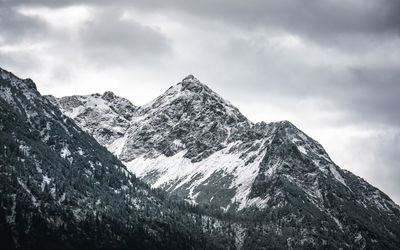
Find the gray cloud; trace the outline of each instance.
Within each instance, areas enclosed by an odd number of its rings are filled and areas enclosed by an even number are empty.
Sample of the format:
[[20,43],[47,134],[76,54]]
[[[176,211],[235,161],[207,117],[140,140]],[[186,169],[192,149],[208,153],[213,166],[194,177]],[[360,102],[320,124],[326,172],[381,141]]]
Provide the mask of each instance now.
[[101,9],[96,12],[93,19],[82,26],[79,33],[81,45],[83,46],[83,52],[88,54],[91,59],[99,63],[110,64],[125,62],[139,61],[141,63],[146,63],[159,60],[165,55],[168,54],[170,49],[167,38],[157,30],[148,26],[145,26],[133,20],[127,20],[121,19],[123,12],[119,9]]
[[[379,167],[374,169],[370,177],[376,176],[378,177],[375,183],[387,183],[383,186],[385,190],[390,190],[390,195],[394,197],[392,198],[396,201],[400,200],[400,195],[396,190],[400,190],[400,184],[399,180],[400,174],[399,159],[398,155],[400,151],[400,132],[398,131],[393,134],[389,134],[388,138],[386,137],[382,137],[378,138],[377,150],[371,152],[377,152],[373,155],[376,155],[376,163]],[[368,142],[371,145],[374,141],[372,140]],[[374,150],[374,148],[371,149]]]
[[36,18],[26,16],[22,15],[12,8],[2,7],[0,5],[0,36],[3,40],[2,42],[0,39],[0,43],[6,44],[11,43],[21,42],[26,39],[30,40],[35,39],[42,36],[46,33],[48,27],[47,27],[46,23]]
[[353,138],[348,144],[344,145],[349,152],[346,154],[347,162],[354,162],[352,172],[357,171],[370,183],[379,187],[385,191],[392,199],[398,202],[400,199],[400,195],[398,191],[400,188],[399,176],[400,177],[399,159],[400,145],[400,130],[390,131],[386,131],[364,137]]
[[[233,72],[220,83],[222,89],[229,89],[231,95],[235,98],[240,93],[239,98],[246,98],[253,99],[255,95],[262,98],[268,99],[272,102],[282,99],[288,100],[288,105],[301,101],[312,99],[323,100],[324,108],[334,112],[341,112],[341,124],[358,123],[385,126],[400,126],[400,117],[396,114],[400,105],[400,86],[397,81],[400,77],[400,64],[396,64],[388,58],[393,54],[392,47],[387,47],[384,53],[377,51],[372,59],[365,59],[363,53],[349,59],[347,54],[344,54],[344,60],[338,52],[331,58],[324,52],[320,55],[320,49],[313,51],[288,52],[278,48],[267,39],[263,38],[256,39],[235,39],[230,41],[224,50],[220,52],[226,60],[223,70]],[[347,63],[348,59],[355,62]],[[346,63],[340,63],[343,59]],[[310,59],[313,63],[309,64]]]
[[171,0],[161,1],[150,0],[146,1],[129,1],[125,0],[109,1],[74,1],[62,1],[40,0],[36,1],[24,0],[8,1],[10,0],[2,0],[4,6],[48,6],[56,8],[74,5],[86,5],[98,7],[106,5],[110,8],[121,7],[139,8],[148,12],[179,12],[179,15],[185,15],[198,18],[202,20],[213,20],[228,25],[232,25],[245,30],[264,29],[277,29],[298,35],[312,42],[316,42],[324,46],[346,49],[349,53],[355,49],[367,49],[380,41],[373,41],[376,35],[391,37],[400,35],[400,5],[399,1],[385,0],[364,1],[354,0],[303,0],[297,1],[289,0],[275,1],[253,0],[244,2],[223,0],[215,1],[210,0],[200,1]]
[[0,10],[0,45],[13,46],[22,46],[27,49],[15,50],[11,52],[0,48],[0,55],[4,67],[9,66],[13,68],[25,68],[33,61],[32,57],[34,53],[28,46],[36,46],[43,47],[44,52],[42,56],[37,57],[34,64],[36,69],[42,66],[44,57],[52,54],[57,55],[52,63],[51,68],[54,68],[52,75],[59,71],[61,66],[58,58],[72,60],[76,64],[82,63],[102,67],[116,66],[121,63],[132,65],[134,63],[147,64],[151,63],[156,65],[171,52],[167,38],[156,28],[141,24],[131,19],[123,19],[122,9],[118,6],[90,8],[91,14],[90,20],[80,25],[76,34],[71,34],[66,30],[60,30],[53,27],[41,15],[24,15],[20,8],[28,9],[29,6],[52,8],[56,11],[63,7],[69,7],[70,2],[57,1],[58,5],[52,0],[50,6],[45,6],[46,1],[23,2],[5,1]]
[[393,37],[400,35],[400,5],[399,1],[385,0],[364,1],[352,0],[305,0],[295,1],[291,0],[271,1],[258,0],[242,1],[231,1],[225,0],[215,1],[211,0],[199,1],[172,0],[168,1],[135,1],[135,6],[150,11],[168,10],[174,12],[179,11],[185,15],[198,17],[203,20],[208,19],[228,25],[233,25],[245,30],[264,29],[281,30],[301,36],[310,41],[319,43],[325,46],[345,48],[359,49],[366,46],[373,46],[374,35]]
[[1,52],[0,50],[0,59],[1,65],[0,67],[5,68],[13,69],[15,74],[17,74],[22,77],[26,76],[27,78],[30,71],[38,70],[38,66],[37,64],[34,56],[28,53],[20,52]]
[[7,6],[29,5],[34,6],[42,5],[53,7],[63,7],[72,5],[115,6],[133,6],[149,11],[159,11],[163,9],[168,9],[174,11],[181,10],[193,15],[212,18],[231,22],[248,27],[261,26],[285,27],[289,30],[296,30],[311,34],[314,33],[318,35],[330,33],[353,33],[357,32],[368,33],[394,32],[399,34],[400,14],[400,5],[397,1],[385,0],[376,0],[367,2],[358,0],[339,0],[335,1],[327,0],[304,0],[296,1],[290,0],[274,1],[252,0],[244,2],[238,1],[221,0],[217,1],[209,0],[201,1],[167,0],[162,2],[153,0],[143,1],[115,0],[117,1],[98,0],[94,1],[88,0],[84,1],[72,0],[57,1],[47,0],[1,0],[2,5]]
[[341,85],[347,85],[343,88],[344,98],[340,99],[339,105],[344,109],[349,107],[354,109],[351,115],[357,115],[353,119],[358,119],[364,122],[375,124],[390,124],[394,126],[400,127],[400,117],[396,114],[400,105],[400,86],[397,81],[400,79],[400,67],[389,66],[385,68],[374,67],[376,68],[353,68],[349,69],[351,73],[351,78],[346,82]]

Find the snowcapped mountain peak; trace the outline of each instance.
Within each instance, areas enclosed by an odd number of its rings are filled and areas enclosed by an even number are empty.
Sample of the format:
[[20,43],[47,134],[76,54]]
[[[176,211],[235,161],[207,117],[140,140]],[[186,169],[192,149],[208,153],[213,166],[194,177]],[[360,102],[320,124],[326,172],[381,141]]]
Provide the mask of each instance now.
[[200,94],[205,93],[209,93],[209,94],[213,93],[216,94],[206,85],[192,75],[188,75],[188,76],[182,79],[182,81],[172,86],[162,95],[158,98],[161,98],[166,95],[168,96],[172,96],[179,95],[177,96],[185,95],[187,96]]
[[[269,123],[262,122],[253,124],[235,107],[193,76],[189,75],[179,83],[171,87],[163,94],[148,104],[130,109],[129,118],[121,115],[125,108],[115,109],[115,103],[120,103],[123,99],[110,92],[89,97],[80,97],[80,116],[75,117],[75,121],[124,162],[131,171],[155,187],[161,187],[174,193],[185,196],[195,203],[208,203],[212,201],[224,208],[234,207],[240,210],[252,206],[265,208],[279,204],[279,199],[271,197],[282,195],[279,190],[272,190],[271,187],[283,179],[296,185],[316,205],[323,210],[324,194],[329,188],[325,186],[317,189],[315,185],[327,182],[340,187],[346,193],[355,191],[350,184],[354,179],[334,164],[320,144],[305,134],[289,121],[284,121]],[[63,102],[64,97],[58,101],[64,113],[71,117],[69,111],[73,105]],[[217,195],[218,191],[225,194],[223,199]]]
[[140,107],[140,112],[142,115],[149,112],[151,113],[160,111],[165,109],[177,111],[180,110],[180,112],[186,113],[190,111],[202,116],[210,112],[218,116],[228,116],[235,120],[242,122],[247,120],[240,112],[237,108],[224,99],[206,85],[201,82],[192,75],[189,75],[177,84],[172,86],[163,94],[144,106]]
[[193,76],[195,75],[190,74],[181,80],[183,81],[181,82],[201,82],[196,78]]
[[[339,168],[329,157],[322,146],[288,121],[252,123],[235,107],[193,76],[189,75],[150,103],[134,109],[129,120],[115,113],[109,120],[109,113],[100,106],[88,106],[87,102],[81,104],[82,114],[97,112],[96,116],[81,116],[74,120],[124,162],[130,171],[155,188],[162,188],[170,193],[184,198],[193,203],[244,213],[258,209],[262,210],[268,218],[275,218],[278,213],[283,216],[282,223],[293,220],[301,226],[311,221],[315,228],[324,228],[327,224],[351,243],[355,236],[358,242],[361,236],[368,238],[368,233],[386,230],[388,234],[396,235],[398,231],[400,208],[384,194],[360,178]],[[379,214],[389,214],[384,223],[374,222],[381,228],[375,231],[374,226],[369,227],[371,218]],[[121,99],[110,92],[98,98],[110,100],[104,103],[111,109],[114,100]],[[60,102],[60,110],[67,114],[70,107]],[[354,228],[354,221],[366,221],[361,227]],[[120,131],[116,131],[116,124],[125,124]],[[314,233],[314,228],[305,230]],[[360,211],[357,215],[352,211]]]
[[206,85],[201,83],[200,80],[199,80],[192,75],[189,75],[183,79],[178,85],[181,85],[181,91],[190,91],[194,93],[200,93],[205,90],[208,92],[212,92],[213,91],[206,86]]

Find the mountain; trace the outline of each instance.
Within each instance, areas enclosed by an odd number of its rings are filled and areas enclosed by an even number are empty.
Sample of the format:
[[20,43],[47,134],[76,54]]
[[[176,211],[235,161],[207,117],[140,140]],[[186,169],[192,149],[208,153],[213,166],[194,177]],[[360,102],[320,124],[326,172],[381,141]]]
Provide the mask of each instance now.
[[50,101],[121,160],[130,171],[153,187],[165,189],[173,196],[182,197],[193,204],[212,209],[220,208],[228,214],[255,223],[243,232],[243,247],[310,248],[398,248],[400,244],[400,208],[384,193],[350,172],[339,168],[330,158],[321,145],[287,121],[268,123],[252,123],[236,108],[190,74],[153,101],[143,106],[135,106],[127,100],[110,93],[56,98],[48,95]]
[[[225,224],[209,216],[202,216],[196,208],[182,201],[169,199],[163,191],[150,189],[148,185],[138,179],[112,154],[92,137],[76,125],[74,121],[63,114],[37,91],[35,83],[29,79],[21,79],[6,70],[0,69],[0,240],[2,249],[199,249],[210,249],[233,248],[235,244],[235,224],[231,223],[228,228],[229,232],[222,228]],[[136,109],[128,101],[121,99],[113,105],[113,97],[106,94],[104,98],[111,109],[120,110],[118,122],[122,124],[133,117],[129,114]],[[219,231],[214,228],[214,223],[219,223]]]

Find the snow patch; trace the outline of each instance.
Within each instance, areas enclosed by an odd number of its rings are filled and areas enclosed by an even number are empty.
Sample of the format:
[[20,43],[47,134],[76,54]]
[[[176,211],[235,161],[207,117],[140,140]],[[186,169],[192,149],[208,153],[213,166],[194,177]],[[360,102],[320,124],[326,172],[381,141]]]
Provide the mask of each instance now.
[[41,184],[41,188],[43,192],[46,184],[48,185],[49,184],[51,180],[47,175],[43,175],[43,179]]
[[79,147],[78,154],[82,156],[83,154],[84,156],[84,151],[80,148]]
[[59,200],[58,201],[59,204],[63,202],[64,201],[66,197],[66,193],[63,193]]
[[115,140],[109,145],[108,144],[107,149],[115,155],[118,156],[121,154],[127,139],[125,136],[123,137],[121,137]]
[[65,146],[61,149],[60,156],[65,159],[67,157],[71,155],[71,153],[68,148],[68,146]]
[[331,172],[335,178],[337,180],[345,186],[350,190],[351,190],[345,182],[343,178],[340,174],[336,169],[334,165],[330,165],[329,168]]
[[[177,183],[175,190],[190,182],[188,190],[193,190],[193,188],[206,183],[208,179],[215,173],[222,173],[234,175],[230,188],[236,189],[235,196],[232,198],[231,203],[237,202],[239,205],[239,209],[242,209],[250,204],[258,205],[265,204],[268,200],[248,200],[247,197],[251,190],[251,186],[258,174],[259,164],[265,154],[260,153],[252,163],[245,165],[247,159],[241,159],[241,153],[234,153],[230,152],[230,148],[236,145],[238,142],[229,144],[227,148],[218,151],[201,161],[193,163],[188,159],[183,156],[188,152],[184,150],[172,156],[168,157],[164,155],[160,155],[155,158],[146,158],[141,156],[129,162],[124,162],[130,172],[141,178],[145,177],[148,173],[155,172],[160,173],[151,186],[154,188],[158,188],[174,182]],[[190,197],[194,203],[197,196],[190,196]]]
[[340,229],[341,230],[343,231],[343,226],[341,222],[335,217],[331,215],[332,219],[333,219]]
[[298,150],[303,154],[307,155],[307,152],[304,146],[302,145],[297,145]]
[[31,192],[26,185],[26,184],[21,181],[19,177],[17,177],[17,180],[21,187],[30,195],[31,195],[32,204],[36,207],[39,207],[40,206],[40,202],[38,202],[38,201]]
[[19,144],[19,150],[22,154],[23,153],[24,156],[30,156],[31,147],[21,144],[20,146]]

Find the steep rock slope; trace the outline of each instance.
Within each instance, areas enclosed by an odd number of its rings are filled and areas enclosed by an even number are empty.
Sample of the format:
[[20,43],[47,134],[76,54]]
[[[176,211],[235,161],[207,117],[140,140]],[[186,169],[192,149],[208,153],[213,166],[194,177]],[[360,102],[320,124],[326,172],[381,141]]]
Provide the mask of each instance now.
[[[93,138],[83,131],[69,118],[65,116],[45,98],[41,96],[32,80],[28,79],[23,80],[0,68],[0,240],[2,249],[117,249],[148,248],[152,249],[229,248],[235,244],[233,235],[226,235],[233,240],[226,239],[222,233],[207,234],[207,229],[203,229],[201,216],[189,211],[190,207],[178,202],[171,202],[161,191],[154,191],[128,171],[124,165]],[[120,102],[114,106],[130,112],[129,108],[136,109],[127,102]],[[119,122],[131,118],[129,114],[121,112]],[[107,104],[112,107],[111,96]]]
[[[252,232],[244,242],[244,246],[254,246],[255,242],[292,246],[299,245],[298,238],[303,246],[327,245],[334,247],[348,247],[352,246],[367,247],[395,247],[400,241],[400,209],[389,197],[362,179],[336,166],[320,144],[286,121],[267,124],[262,122],[254,124],[241,114],[239,110],[192,76],[188,76],[149,104],[132,109],[131,117],[127,119],[122,133],[114,133],[105,141],[97,132],[109,127],[108,121],[122,119],[119,114],[123,110],[114,110],[111,116],[109,112],[102,118],[102,110],[112,109],[111,106],[126,99],[113,96],[112,104],[102,95],[64,97],[59,99],[49,97],[66,115],[73,114],[78,125],[96,138],[128,166],[128,169],[154,187],[160,187],[171,193],[185,198],[189,201],[207,206],[217,207],[239,214],[247,215],[256,211],[264,225],[256,227],[258,233]],[[274,235],[274,240],[264,236],[265,242],[260,240],[261,235]],[[91,103],[102,102],[101,109],[97,109]],[[100,114],[97,120],[90,119],[92,113]]]

